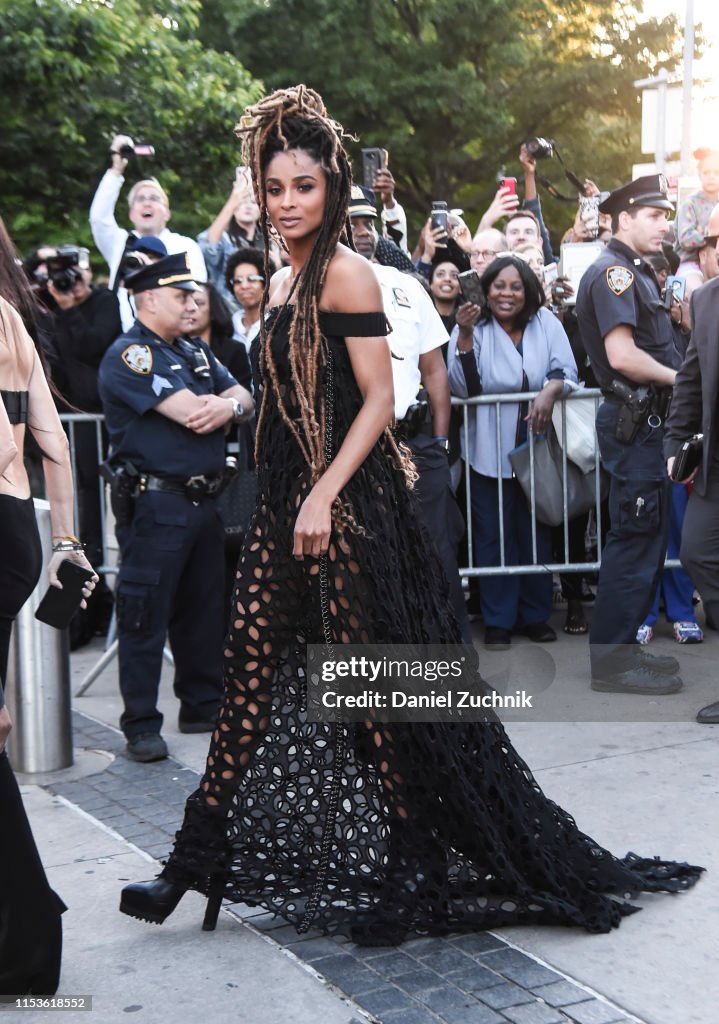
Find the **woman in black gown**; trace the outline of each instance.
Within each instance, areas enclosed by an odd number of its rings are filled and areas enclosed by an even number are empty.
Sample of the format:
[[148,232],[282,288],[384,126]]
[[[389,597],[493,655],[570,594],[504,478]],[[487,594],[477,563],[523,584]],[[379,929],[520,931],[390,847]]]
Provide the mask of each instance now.
[[[73,485],[68,441],[60,422],[35,344],[27,330],[35,330],[36,302],[17,263],[15,250],[0,217],[0,836],[0,995],[50,995],[56,992],[59,980],[62,942],[61,913],[66,909],[47,881],[12,769],[4,748],[11,728],[10,717],[3,701],[13,622],[40,579],[42,552],[28,477],[23,461],[26,433],[29,429],[40,449],[50,506],[55,552],[47,568],[50,583],[60,586],[56,573],[62,561],[68,558],[90,569],[80,544],[73,535]],[[97,580],[96,574],[83,591],[88,598]]]
[[436,933],[523,923],[578,924],[592,931],[607,931],[635,909],[620,897],[643,890],[681,890],[693,885],[701,870],[688,865],[613,856],[579,831],[571,816],[545,797],[498,723],[326,724],[309,721],[304,709],[305,643],[460,643],[437,562],[416,516],[411,490],[413,467],[388,430],[393,404],[389,347],[380,293],[369,264],[350,250],[347,216],[351,177],[340,126],[330,120],[319,95],[302,86],[275,93],[248,111],[240,125],[267,233],[270,221],[285,241],[291,265],[273,276],[263,304],[264,327],[253,349],[253,377],[262,391],[257,430],[258,503],[239,561],[226,649],[226,691],[200,787],[190,798],[169,861],[157,880],[125,886],[120,910],[144,920],[162,922],[189,887],[209,895],[205,927],[213,928],[222,897],[269,908],[303,931],[313,925],[373,945],[397,944],[411,930]]

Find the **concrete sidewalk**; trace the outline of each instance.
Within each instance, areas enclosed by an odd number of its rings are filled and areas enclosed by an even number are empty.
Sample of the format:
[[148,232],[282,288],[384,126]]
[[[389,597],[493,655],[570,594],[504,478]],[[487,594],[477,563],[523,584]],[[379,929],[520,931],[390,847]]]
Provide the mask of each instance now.
[[[208,737],[179,735],[169,667],[164,673],[161,705],[173,760],[150,766],[134,765],[122,756],[122,738],[113,730],[120,712],[115,661],[76,704],[77,766],[65,773],[25,781],[25,800],[51,880],[70,908],[65,917],[66,943],[61,995],[92,994],[103,1021],[124,1020],[129,1012],[144,1020],[197,1020],[198,1014],[259,1024],[309,1024],[376,1020],[386,1024],[610,1024],[636,1019],[647,1024],[716,1024],[719,993],[715,965],[719,942],[718,728],[695,725],[695,710],[717,696],[719,640],[712,632],[703,646],[682,650],[667,637],[655,640],[652,651],[680,655],[686,687],[681,693],[641,706],[644,699],[592,694],[587,685],[587,639],[572,636],[548,648],[557,666],[556,686],[566,688],[580,720],[604,702],[610,718],[614,701],[630,701],[641,722],[513,723],[509,733],[548,795],[570,810],[583,830],[620,855],[628,850],[705,865],[709,870],[692,892],[683,895],[643,897],[642,912],[625,920],[619,930],[599,937],[571,929],[514,928],[451,939],[418,939],[396,950],[360,950],[346,942],[310,936],[302,939],[280,921],[240,908],[224,912],[216,934],[201,933],[202,900],[190,893],[161,929],[143,925],[116,912],[119,890],[125,880],[152,877],[157,868],[147,858],[164,856],[206,753]],[[73,655],[74,687],[101,652],[98,648]],[[536,657],[536,645],[516,644],[529,659]]]

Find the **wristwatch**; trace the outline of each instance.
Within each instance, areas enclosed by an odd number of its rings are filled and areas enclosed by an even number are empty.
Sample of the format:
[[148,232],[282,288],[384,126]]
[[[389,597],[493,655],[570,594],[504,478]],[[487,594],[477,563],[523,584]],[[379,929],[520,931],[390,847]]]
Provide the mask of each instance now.
[[433,438],[434,442],[444,450],[448,455],[450,447],[450,443],[448,438],[439,436]]
[[234,398],[230,398],[233,410],[232,422],[236,424],[240,423],[245,417],[244,409],[242,403],[238,400]]

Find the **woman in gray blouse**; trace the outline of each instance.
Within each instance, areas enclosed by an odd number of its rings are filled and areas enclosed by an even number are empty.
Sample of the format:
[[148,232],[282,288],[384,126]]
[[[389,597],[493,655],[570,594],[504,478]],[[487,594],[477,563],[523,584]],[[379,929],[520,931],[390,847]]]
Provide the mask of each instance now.
[[[475,565],[500,566],[499,484],[502,480],[505,565],[527,564],[533,562],[531,518],[526,498],[512,473],[508,452],[526,440],[528,429],[539,435],[549,426],[554,401],[564,393],[568,381],[577,381],[577,369],[567,337],[558,319],[544,307],[544,294],[532,270],[518,255],[502,254],[489,265],[480,280],[485,298],[482,307],[469,303],[459,308],[448,351],[448,368],[451,391],[459,397],[532,391],[541,392],[532,403],[508,403],[500,406],[498,447],[496,406],[483,404],[470,410],[468,437],[462,440],[462,456],[469,461]],[[548,622],[552,604],[552,580],[549,574],[505,575],[482,577],[481,596],[486,645],[496,650],[507,649],[513,629],[540,643],[557,639]],[[550,528],[536,523],[537,562],[551,561]]]

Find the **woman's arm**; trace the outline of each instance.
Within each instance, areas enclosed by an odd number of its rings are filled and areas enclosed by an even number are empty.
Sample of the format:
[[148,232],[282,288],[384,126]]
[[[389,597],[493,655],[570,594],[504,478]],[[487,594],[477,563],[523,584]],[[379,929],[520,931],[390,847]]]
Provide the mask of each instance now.
[[[43,470],[50,507],[53,540],[53,544],[64,539],[75,539],[75,530],[73,500],[73,484],[68,440],[58,416],[44,372],[34,348],[32,370],[28,388],[28,426],[37,442],[43,457]],[[62,588],[57,578],[57,570],[62,561],[67,558],[87,568],[92,569],[82,551],[63,551],[54,554],[48,566],[49,581],[53,585]],[[86,584],[87,597],[94,586],[94,581]],[[32,340],[26,334],[26,343],[32,347]]]
[[544,328],[549,346],[549,356],[544,386],[531,405],[529,413],[525,418],[533,432],[542,433],[547,427],[550,421],[554,404],[569,388],[567,382],[572,381],[576,383],[578,378],[576,364],[569,340],[563,327],[553,315],[544,309],[540,309],[537,315]]
[[[363,403],[332,463],[312,489],[300,508],[295,527],[293,555],[300,559],[305,555],[317,557],[328,549],[330,537],[332,504],[342,489],[362,464],[394,416],[394,394],[390,349],[385,337],[345,338],[354,375],[363,398]],[[377,312],[383,309],[382,297],[378,283],[369,263],[362,257],[343,252],[331,264],[322,298],[322,306],[337,312]]]

